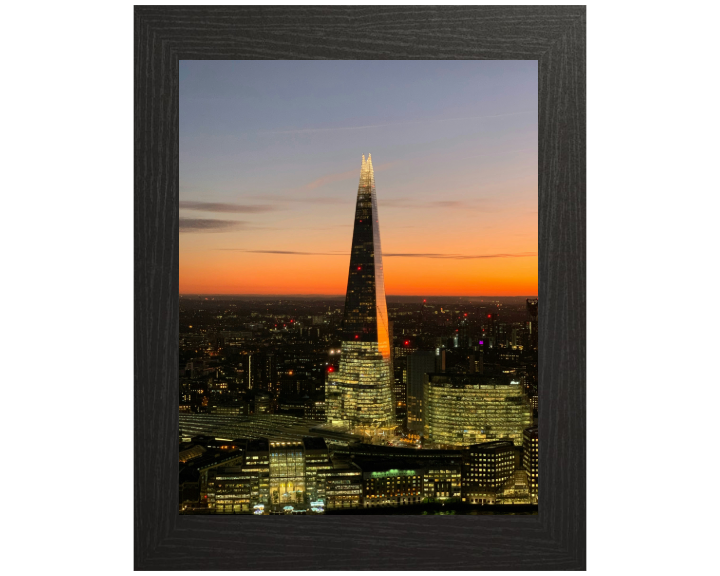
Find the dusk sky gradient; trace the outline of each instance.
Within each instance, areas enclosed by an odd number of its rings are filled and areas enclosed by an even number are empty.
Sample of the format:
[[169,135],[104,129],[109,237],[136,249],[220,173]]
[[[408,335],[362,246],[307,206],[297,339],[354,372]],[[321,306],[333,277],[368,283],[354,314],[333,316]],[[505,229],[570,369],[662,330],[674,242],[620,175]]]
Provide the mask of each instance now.
[[387,295],[536,296],[538,279],[537,236],[537,63],[533,61],[180,61],[180,293],[185,294],[345,294],[353,221],[362,155],[373,154],[386,289]]

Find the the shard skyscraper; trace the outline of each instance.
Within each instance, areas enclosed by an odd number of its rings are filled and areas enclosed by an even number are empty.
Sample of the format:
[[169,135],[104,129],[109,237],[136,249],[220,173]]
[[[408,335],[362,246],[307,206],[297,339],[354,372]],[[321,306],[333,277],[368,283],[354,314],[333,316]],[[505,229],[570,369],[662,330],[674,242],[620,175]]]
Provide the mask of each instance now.
[[371,157],[363,157],[357,199],[342,334],[342,352],[337,371],[328,380],[326,395],[328,424],[352,429],[361,428],[369,431],[395,426],[395,418],[391,366],[391,343],[389,339],[388,321],[383,272],[382,255],[374,176]]

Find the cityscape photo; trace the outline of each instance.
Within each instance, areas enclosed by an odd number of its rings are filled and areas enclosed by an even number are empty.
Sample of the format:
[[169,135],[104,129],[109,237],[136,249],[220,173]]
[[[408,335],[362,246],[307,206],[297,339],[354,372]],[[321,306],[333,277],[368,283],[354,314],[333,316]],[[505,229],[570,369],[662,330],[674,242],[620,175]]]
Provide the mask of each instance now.
[[180,61],[179,513],[186,514],[285,515],[380,514],[429,515],[538,514],[538,154],[537,61]]

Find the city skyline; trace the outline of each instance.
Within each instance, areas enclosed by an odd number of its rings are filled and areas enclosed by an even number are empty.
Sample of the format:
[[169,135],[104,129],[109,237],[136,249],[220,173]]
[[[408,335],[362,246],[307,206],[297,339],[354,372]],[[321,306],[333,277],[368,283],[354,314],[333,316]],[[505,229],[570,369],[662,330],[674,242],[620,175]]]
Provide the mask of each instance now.
[[492,297],[537,295],[537,71],[536,62],[352,62],[180,62],[180,293],[250,296],[342,296],[345,286],[352,227],[349,216],[355,197],[356,162],[364,149],[373,153],[383,193],[377,201],[382,220],[386,291],[389,296],[443,296]]

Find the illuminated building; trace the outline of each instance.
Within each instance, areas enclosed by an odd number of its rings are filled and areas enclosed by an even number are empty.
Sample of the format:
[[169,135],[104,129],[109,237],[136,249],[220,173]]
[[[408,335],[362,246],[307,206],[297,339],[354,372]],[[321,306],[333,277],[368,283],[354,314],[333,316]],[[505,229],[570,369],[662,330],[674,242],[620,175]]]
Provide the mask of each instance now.
[[330,424],[350,428],[376,429],[395,426],[395,412],[391,366],[389,332],[383,273],[382,254],[373,168],[370,156],[366,162],[363,156],[357,199],[344,314],[341,345],[342,352],[337,371],[328,379],[326,391],[327,419]]
[[416,351],[406,357],[407,365],[407,395],[408,429],[412,431],[423,432],[423,413],[424,383],[425,375],[434,373],[436,365],[436,357],[434,351]]
[[258,479],[258,503],[268,504],[270,487],[269,474],[270,458],[268,442],[266,439],[261,438],[248,441],[245,462],[242,468],[242,472],[253,472],[257,473]]
[[426,500],[437,501],[442,501],[461,497],[462,485],[461,465],[457,464],[439,463],[426,466],[427,467],[423,475],[423,495]]
[[497,498],[498,493],[514,475],[515,469],[515,448],[513,442],[507,441],[498,441],[472,445],[468,449],[463,477],[463,501],[474,504],[484,504],[494,502]]
[[536,350],[538,346],[538,298],[533,299],[527,299],[526,302],[527,310],[531,320],[528,323],[528,327],[530,334],[530,346]]
[[359,464],[363,471],[362,476],[364,507],[368,508],[384,506],[397,506],[421,503],[423,499],[423,477],[422,470],[412,469],[405,466],[395,468],[393,463],[370,461]]
[[412,457],[404,459],[360,459],[355,463],[363,470],[363,504],[365,508],[419,504],[425,501],[443,501],[461,497],[462,484],[461,475],[461,464],[433,459],[422,463]]
[[255,414],[267,414],[270,410],[271,402],[271,398],[270,394],[263,392],[259,392],[255,394],[254,401]]
[[184,450],[181,450],[179,454],[179,459],[180,463],[184,463],[200,456],[207,451],[206,448],[198,444],[199,445],[193,445]]
[[325,476],[325,487],[326,509],[358,508],[361,505],[363,493],[362,478],[362,472],[357,466],[351,463],[345,464],[339,463],[334,466],[333,470],[326,471],[318,476]]
[[305,479],[307,495],[310,501],[316,501],[320,500],[325,501],[325,478],[322,473],[333,469],[330,459],[328,448],[324,439],[316,437],[305,437],[303,440],[305,459]]
[[269,392],[276,392],[277,388],[277,359],[275,355],[269,352],[265,357],[265,365],[263,382],[265,390]]
[[270,503],[274,506],[283,506],[291,504],[303,504],[306,496],[305,467],[305,461],[303,443],[298,441],[270,441],[269,464]]
[[207,493],[208,507],[213,513],[251,513],[254,504],[258,501],[259,493],[258,472],[245,472],[242,466],[220,468],[212,470],[209,476]]
[[537,498],[533,499],[529,489],[527,474],[524,470],[516,470],[513,475],[506,483],[501,492],[499,492],[496,502],[498,504],[537,504]]
[[517,446],[523,446],[523,429],[533,424],[533,410],[520,383],[505,376],[495,378],[476,374],[433,374],[426,376],[424,418],[425,431],[430,441],[439,445],[454,446],[465,446],[499,440],[510,440]]
[[304,418],[307,420],[314,420],[324,422],[326,419],[326,405],[324,401],[316,401],[310,400],[305,402],[304,407]]
[[396,403],[396,417],[399,423],[405,424],[407,415],[407,380],[406,357],[395,357],[393,363],[394,371],[394,395]]
[[195,459],[191,462],[197,470],[199,474],[199,491],[201,501],[207,501],[207,491],[209,474],[211,470],[220,467],[241,465],[244,458],[243,452],[240,450],[227,454],[223,453],[206,453],[201,457]]
[[535,503],[537,503],[538,497],[538,427],[531,427],[524,430],[523,437],[523,464],[527,477],[530,492]]
[[249,413],[249,407],[247,402],[236,400],[235,401],[231,401],[215,403],[208,407],[208,413],[220,415],[241,416],[247,416]]

